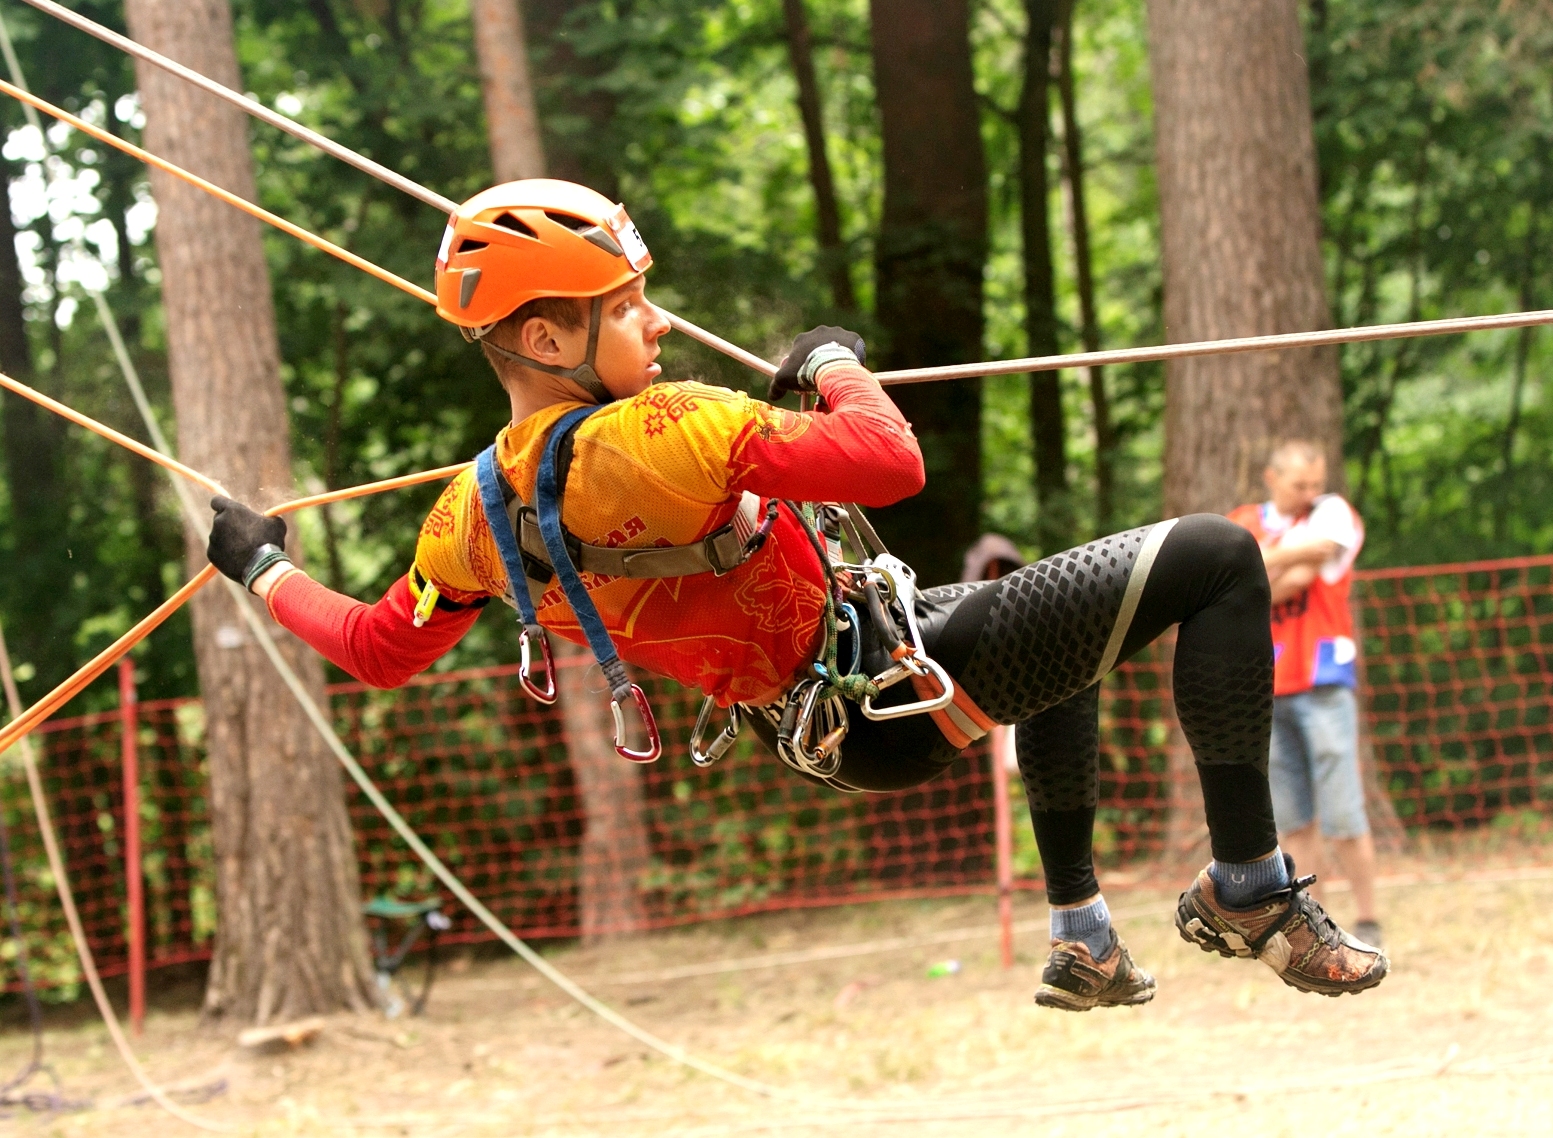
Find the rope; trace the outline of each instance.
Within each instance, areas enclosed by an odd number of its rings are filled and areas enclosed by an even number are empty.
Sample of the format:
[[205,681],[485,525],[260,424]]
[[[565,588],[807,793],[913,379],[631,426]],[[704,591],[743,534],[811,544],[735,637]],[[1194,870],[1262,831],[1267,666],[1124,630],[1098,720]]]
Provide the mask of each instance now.
[[13,84],[0,79],[0,91],[55,118],[92,137],[188,183],[256,218],[387,283],[427,303],[437,304],[434,294],[321,237],[258,206],[176,165],[85,121]]
[[[213,566],[207,566],[153,612],[0,731],[0,751],[4,750],[75,696],[160,625],[218,574]],[[0,373],[0,385],[164,467],[218,494],[227,494],[219,482],[88,417],[63,405],[28,386]],[[280,516],[310,506],[361,497],[446,478],[462,470],[466,463],[386,479],[281,503],[264,512],[270,516]],[[141,413],[150,411],[146,403]]]
[[[186,1111],[171,1100],[149,1077],[134,1055],[124,1034],[98,974],[74,900],[51,820],[45,791],[30,742],[23,732],[19,737],[20,751],[34,810],[37,816],[48,862],[86,980],[120,1057],[150,1098],[166,1111],[181,1120],[202,1130],[219,1133],[232,1132],[235,1128],[206,1121]],[[0,754],[9,747],[11,731],[20,719],[21,704],[3,635],[0,630],[0,677],[13,721],[7,728],[7,741],[0,743]]]
[[[1265,351],[1520,328],[1553,324],[1553,309],[1206,341],[874,373],[881,384],[890,385]],[[231,89],[50,0],[25,0],[29,5],[186,80],[270,124],[428,204],[451,213],[458,204]],[[196,177],[9,84],[0,84],[1,90],[105,142],[205,189],[239,208],[434,305],[434,295],[318,237]],[[775,365],[661,308],[674,328],[765,375],[774,375]]]
[[1434,336],[1478,331],[1521,328],[1553,324],[1553,310],[1533,310],[1494,315],[1450,318],[1304,332],[1233,338],[1134,348],[1033,357],[1002,361],[880,372],[875,374],[881,384],[890,385],[1176,359]]

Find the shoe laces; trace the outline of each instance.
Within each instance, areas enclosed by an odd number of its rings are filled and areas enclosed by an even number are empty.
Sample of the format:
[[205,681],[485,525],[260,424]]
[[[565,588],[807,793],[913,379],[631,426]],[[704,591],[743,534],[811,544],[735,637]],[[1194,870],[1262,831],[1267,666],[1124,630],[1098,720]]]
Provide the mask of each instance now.
[[1335,950],[1342,946],[1342,931],[1327,913],[1321,903],[1308,893],[1308,889],[1317,879],[1315,874],[1293,879],[1290,886],[1292,906],[1304,916],[1309,926],[1318,938],[1329,948]]

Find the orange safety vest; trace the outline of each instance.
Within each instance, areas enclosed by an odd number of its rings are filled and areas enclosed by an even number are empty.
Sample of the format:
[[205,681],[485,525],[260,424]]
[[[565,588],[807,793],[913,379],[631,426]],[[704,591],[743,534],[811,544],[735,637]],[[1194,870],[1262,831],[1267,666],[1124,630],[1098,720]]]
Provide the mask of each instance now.
[[[1327,582],[1319,573],[1308,589],[1272,607],[1271,626],[1275,655],[1274,696],[1296,695],[1317,686],[1332,685],[1355,687],[1357,654],[1350,601],[1351,567],[1334,583]],[[1227,516],[1253,534],[1264,549],[1278,543],[1287,532],[1270,534],[1265,522],[1272,503],[1241,505]],[[1352,513],[1362,539],[1363,528],[1356,511]]]

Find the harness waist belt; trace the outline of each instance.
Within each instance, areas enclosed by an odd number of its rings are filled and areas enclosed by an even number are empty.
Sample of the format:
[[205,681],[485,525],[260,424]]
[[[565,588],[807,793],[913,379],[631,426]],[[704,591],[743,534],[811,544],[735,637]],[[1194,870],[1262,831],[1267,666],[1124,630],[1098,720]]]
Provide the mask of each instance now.
[[[745,491],[731,521],[697,542],[676,546],[634,548],[608,547],[583,543],[566,533],[567,548],[577,569],[593,574],[636,579],[674,578],[709,572],[721,576],[747,561],[746,544],[758,525],[760,506],[758,496]],[[508,505],[508,513],[519,535],[522,552],[540,565],[550,569],[550,561],[539,526],[538,513],[515,498]]]

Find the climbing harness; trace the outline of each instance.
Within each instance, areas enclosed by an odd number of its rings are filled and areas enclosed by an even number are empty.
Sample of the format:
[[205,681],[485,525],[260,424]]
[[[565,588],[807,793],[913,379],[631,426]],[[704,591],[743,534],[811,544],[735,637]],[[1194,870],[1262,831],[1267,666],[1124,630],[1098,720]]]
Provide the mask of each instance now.
[[[475,467],[481,505],[509,580],[503,599],[517,610],[522,624],[520,683],[531,696],[548,705],[556,699],[554,666],[546,635],[537,618],[536,604],[552,580],[558,581],[610,686],[617,755],[635,762],[653,762],[661,755],[661,738],[645,692],[629,679],[612,639],[579,574],[640,579],[688,576],[706,572],[721,575],[739,567],[763,547],[777,518],[774,504],[758,524],[759,500],[752,494],[743,495],[732,519],[700,541],[685,545],[637,549],[605,547],[581,542],[563,528],[561,509],[575,431],[599,406],[581,406],[561,416],[544,441],[533,506],[523,503],[501,470],[494,443],[476,458]],[[647,734],[647,748],[638,750],[628,746],[623,707],[628,703],[635,707]],[[545,676],[543,688],[533,680],[533,645],[537,642],[542,652]]]
[[[703,701],[690,741],[690,755],[696,766],[710,766],[729,752],[747,715],[761,715],[775,731],[778,757],[794,770],[844,791],[854,790],[836,778],[841,766],[841,746],[850,728],[848,701],[855,703],[866,718],[882,721],[927,714],[959,750],[987,733],[993,723],[924,648],[915,610],[917,590],[914,570],[888,552],[860,509],[852,504],[788,504],[819,558],[826,583],[823,643],[807,673],[777,702],[757,707],[736,704],[729,708],[729,721],[708,745],[703,745],[716,702],[709,697]],[[860,672],[865,629],[862,612],[893,663],[872,677]],[[889,707],[877,707],[874,702],[884,690],[910,679],[918,699]],[[847,563],[840,558],[842,532],[861,560]]]

